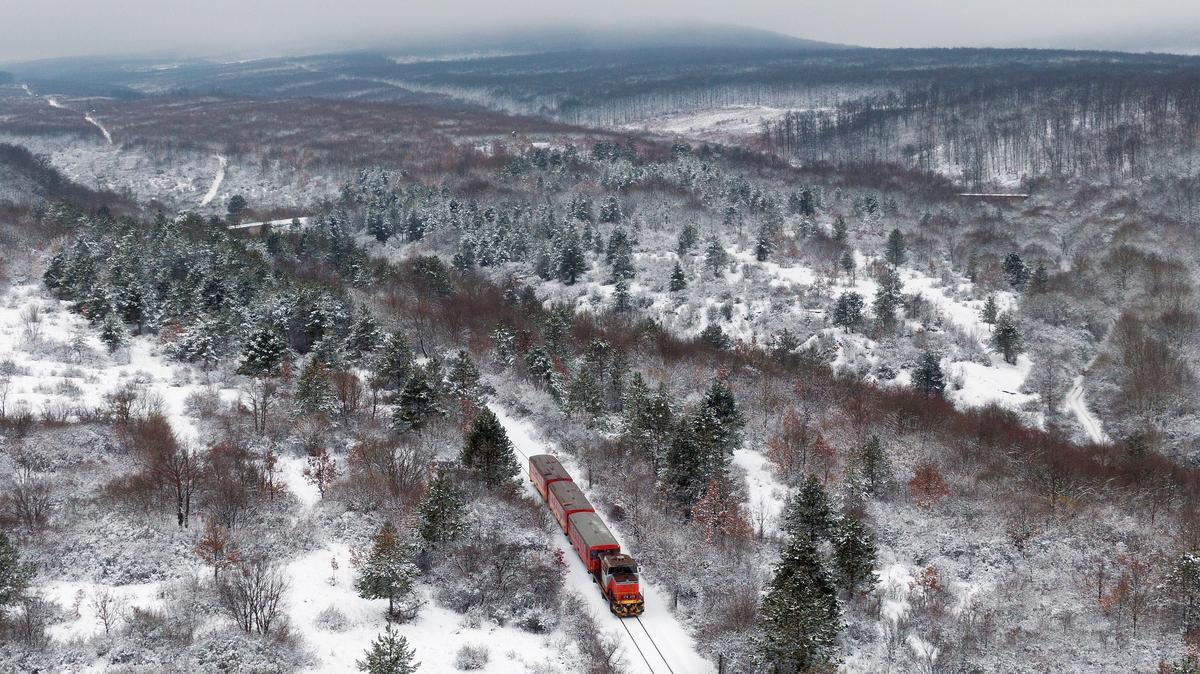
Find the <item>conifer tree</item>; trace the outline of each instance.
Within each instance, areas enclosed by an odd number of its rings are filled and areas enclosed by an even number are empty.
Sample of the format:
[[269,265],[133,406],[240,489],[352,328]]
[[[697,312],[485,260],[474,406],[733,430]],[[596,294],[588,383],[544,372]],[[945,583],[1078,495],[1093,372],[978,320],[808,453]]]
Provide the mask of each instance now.
[[251,335],[243,351],[241,363],[238,372],[249,376],[276,375],[287,354],[288,347],[283,338],[275,328],[264,324],[257,328]]
[[713,322],[707,325],[698,336],[698,340],[702,343],[707,344],[717,349],[724,349],[729,348],[730,344],[729,338],[725,334],[718,323]]
[[705,266],[714,277],[718,277],[728,264],[728,254],[718,239],[714,236],[710,240],[705,250]]
[[894,229],[890,232],[885,245],[884,258],[893,268],[898,267],[906,262],[907,258],[907,252],[905,240],[903,235],[899,229]]
[[1002,264],[1002,269],[1006,280],[1013,289],[1017,290],[1023,290],[1029,279],[1029,271],[1019,254],[1015,252],[1011,252],[1005,258]]
[[862,322],[862,312],[864,305],[864,301],[861,295],[852,291],[846,291],[841,294],[836,301],[832,315],[832,321],[835,326],[841,327],[848,331],[856,331]]
[[687,288],[687,281],[683,270],[679,262],[676,262],[669,280],[669,292],[678,292]]
[[757,261],[762,262],[766,261],[774,249],[774,242],[764,233],[760,233],[755,246],[755,257]]
[[899,274],[893,269],[889,268],[884,270],[877,287],[873,304],[873,308],[877,319],[884,328],[889,329],[895,326],[896,320],[895,311],[902,303],[902,284]]
[[375,370],[375,374],[383,384],[384,389],[397,390],[401,389],[412,373],[415,356],[411,348],[408,338],[399,330],[389,335],[383,345],[379,360]]
[[1017,356],[1023,351],[1022,336],[1014,320],[1009,312],[1003,312],[998,316],[991,340],[992,347],[1001,354],[1006,362],[1011,365],[1016,364]]
[[393,625],[389,622],[385,627],[385,631],[376,638],[365,653],[364,659],[356,661],[356,666],[358,670],[367,674],[414,674],[418,669],[420,663],[414,662],[415,652],[409,647],[407,639],[403,636],[396,633]]
[[725,451],[732,452],[741,445],[742,435],[746,420],[737,403],[732,389],[722,380],[718,378],[713,381],[702,402],[702,408],[711,411],[719,426],[719,434],[715,440]]
[[366,306],[362,305],[346,339],[345,348],[347,355],[352,359],[357,360],[368,354],[373,352],[379,347],[382,337],[378,324]]
[[372,543],[372,548],[360,567],[355,587],[361,597],[368,599],[389,599],[388,616],[396,616],[396,602],[408,603],[415,588],[414,584],[419,571],[412,561],[412,548],[400,541],[394,526],[389,522],[385,522],[375,536]]
[[835,657],[840,613],[835,587],[823,565],[814,541],[805,535],[792,535],[785,546],[760,610],[761,629],[760,644],[762,655],[769,664],[769,671],[779,674],[802,674],[821,664],[831,661]]
[[983,306],[980,311],[980,317],[982,321],[990,326],[996,324],[1000,311],[994,295],[988,295]]
[[440,472],[430,483],[427,491],[418,508],[420,520],[417,529],[422,539],[435,547],[455,541],[467,527],[467,511],[463,496],[446,472]]
[[114,313],[109,313],[105,317],[101,326],[99,337],[102,343],[104,343],[109,353],[114,353],[128,342],[127,333],[124,326],[119,319]]
[[853,455],[853,469],[861,483],[866,495],[877,497],[884,495],[889,487],[893,478],[890,462],[883,448],[879,437],[871,434],[860,450]]
[[630,293],[628,278],[621,276],[616,279],[616,286],[614,291],[613,306],[614,311],[621,313],[628,312],[632,307],[632,299]]
[[839,265],[846,274],[849,279],[853,282],[856,280],[856,270],[857,264],[854,256],[850,250],[844,251],[839,259]]
[[486,407],[481,407],[466,434],[460,460],[473,476],[490,488],[496,488],[510,482],[520,471],[520,467],[513,456],[511,444],[503,427],[493,412]]
[[825,487],[815,475],[810,474],[798,492],[787,502],[784,513],[784,529],[788,536],[794,537],[798,535],[817,541],[831,538],[835,521],[833,510]]
[[573,285],[587,269],[587,263],[576,232],[574,227],[566,226],[560,238],[558,254],[557,278],[568,285]]
[[945,388],[945,378],[940,365],[940,359],[936,354],[926,351],[922,355],[912,376],[913,387],[919,392],[931,397],[943,397]]
[[846,219],[840,215],[835,218],[833,225],[833,240],[840,245],[844,245],[847,241],[848,236]]
[[872,588],[876,581],[875,567],[877,554],[873,536],[861,520],[851,516],[843,516],[838,524],[833,537],[833,559],[837,572],[839,586],[852,596],[859,588]]
[[648,460],[656,473],[662,465],[666,453],[671,444],[675,422],[670,396],[664,384],[660,384],[657,391],[652,395],[647,395],[640,405],[627,405],[627,409],[631,410],[626,432],[636,451]]
[[398,431],[412,431],[419,432],[432,417],[443,415],[444,411],[439,404],[437,398],[437,381],[432,377],[428,367],[415,367],[412,373],[397,399],[393,417],[393,427]]
[[312,357],[305,364],[297,381],[295,395],[295,400],[299,409],[304,413],[331,412],[336,403],[332,383],[327,369],[320,359]]
[[450,367],[447,377],[448,391],[451,396],[463,400],[474,401],[479,397],[480,372],[467,351],[459,350],[451,361]]
[[698,232],[694,224],[688,223],[680,229],[676,251],[679,256],[682,257],[691,251],[695,247],[699,240]]

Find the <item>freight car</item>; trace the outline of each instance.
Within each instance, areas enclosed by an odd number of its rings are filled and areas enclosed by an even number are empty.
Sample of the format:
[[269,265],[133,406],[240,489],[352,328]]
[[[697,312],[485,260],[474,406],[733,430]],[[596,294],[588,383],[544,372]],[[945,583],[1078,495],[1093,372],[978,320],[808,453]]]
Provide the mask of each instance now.
[[640,589],[637,564],[633,557],[622,553],[619,544],[578,486],[556,458],[549,455],[536,455],[529,458],[529,477],[535,489],[542,498],[570,541],[573,549],[609,603],[610,610],[619,617],[638,616],[644,611],[644,599]]

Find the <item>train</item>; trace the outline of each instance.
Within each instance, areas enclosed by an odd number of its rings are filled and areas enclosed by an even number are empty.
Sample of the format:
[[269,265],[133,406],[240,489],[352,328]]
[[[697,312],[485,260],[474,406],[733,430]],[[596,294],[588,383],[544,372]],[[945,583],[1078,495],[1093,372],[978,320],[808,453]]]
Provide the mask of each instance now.
[[636,560],[630,555],[623,553],[617,541],[582,491],[559,461],[553,455],[543,454],[529,457],[529,477],[532,484],[569,540],[575,552],[600,589],[601,594],[608,602],[610,610],[619,617],[637,617],[645,611],[645,601],[641,591]]

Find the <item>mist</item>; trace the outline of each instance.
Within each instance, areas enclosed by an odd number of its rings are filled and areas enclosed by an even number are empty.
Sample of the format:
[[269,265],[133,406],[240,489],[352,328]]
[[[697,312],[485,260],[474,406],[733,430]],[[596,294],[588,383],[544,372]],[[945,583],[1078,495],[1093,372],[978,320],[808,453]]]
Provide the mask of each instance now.
[[870,47],[1002,46],[1190,50],[1198,45],[1179,26],[1200,25],[1200,5],[1184,6],[1175,0],[1146,0],[1140,3],[1084,0],[1011,0],[1003,4],[956,0],[842,0],[838,2],[746,0],[737,4],[672,0],[595,2],[522,0],[499,3],[466,0],[426,3],[353,0],[335,4],[316,0],[209,0],[205,2],[121,0],[99,3],[70,0],[5,0],[0,15],[0,62],[87,55],[206,56],[246,57],[374,47],[402,47],[407,41],[460,31],[491,31],[567,24],[613,26],[696,23],[726,23],[772,30],[798,37]]

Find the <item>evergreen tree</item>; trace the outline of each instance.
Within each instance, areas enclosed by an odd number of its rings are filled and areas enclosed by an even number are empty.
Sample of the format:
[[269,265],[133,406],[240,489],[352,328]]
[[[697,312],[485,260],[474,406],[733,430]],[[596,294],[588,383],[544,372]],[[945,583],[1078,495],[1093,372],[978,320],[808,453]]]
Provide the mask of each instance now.
[[648,396],[639,404],[628,404],[629,416],[626,426],[626,435],[631,441],[635,451],[645,457],[657,474],[671,443],[675,422],[670,396],[664,384],[660,384],[656,393]]
[[1006,362],[1011,365],[1015,365],[1018,356],[1023,350],[1022,336],[1014,320],[1009,312],[1003,312],[998,317],[992,334],[991,343],[992,347],[1001,354]]
[[376,638],[366,652],[364,659],[356,661],[357,669],[366,674],[414,674],[417,670],[420,663],[414,662],[415,652],[409,647],[407,639],[403,636],[396,633],[393,625],[389,622],[385,627],[385,631]]
[[838,572],[838,585],[851,596],[860,588],[870,589],[877,581],[874,569],[876,562],[876,548],[873,535],[857,517],[844,516],[839,523],[833,538],[833,560]]
[[856,331],[861,324],[864,301],[861,295],[852,291],[845,291],[838,297],[832,315],[832,321],[835,326],[841,327],[849,331]]
[[755,257],[758,262],[765,262],[773,251],[775,246],[773,241],[764,233],[760,233],[755,248]]
[[702,403],[702,408],[710,411],[719,424],[719,434],[716,439],[718,445],[726,451],[731,453],[741,445],[742,439],[742,432],[745,426],[746,420],[738,406],[733,392],[724,381],[718,378],[712,384],[706,393]]
[[[428,367],[415,367],[398,397],[393,415],[393,427],[398,431],[420,431],[430,418],[445,414],[437,399],[437,389],[439,382],[432,377]],[[440,379],[440,367],[437,378]]]
[[682,257],[694,249],[699,240],[699,235],[695,226],[690,223],[686,223],[682,228],[679,233],[676,251],[679,256]]
[[0,529],[0,614],[8,606],[14,603],[22,597],[34,575],[35,571],[33,565],[21,563],[19,551],[15,544],[11,542],[4,532]]
[[248,207],[248,203],[244,196],[238,194],[232,196],[227,203],[227,213],[229,217],[229,223],[232,225],[240,224],[243,211]]
[[415,589],[414,584],[419,571],[412,561],[412,547],[399,541],[394,525],[386,521],[374,537],[371,550],[360,567],[355,586],[360,596],[367,599],[389,599],[388,616],[396,616],[396,601],[407,602]]
[[760,644],[762,655],[769,664],[769,671],[778,674],[803,674],[812,668],[832,660],[836,652],[840,610],[834,585],[824,568],[814,540],[804,535],[792,535],[785,546],[760,610],[761,626]]
[[913,385],[917,391],[932,397],[943,397],[945,388],[945,379],[940,364],[940,359],[936,354],[926,351],[921,356],[912,377]]
[[512,453],[512,446],[503,427],[493,412],[486,407],[482,407],[479,411],[466,434],[460,460],[472,475],[490,488],[496,488],[508,483],[520,472],[520,467]]
[[839,264],[841,268],[852,282],[856,277],[856,261],[854,255],[850,250],[844,251],[839,259]]
[[860,482],[866,495],[877,497],[884,495],[890,486],[892,479],[892,472],[889,459],[884,451],[879,437],[871,434],[860,450],[852,458],[853,464],[852,468]]
[[393,390],[400,390],[411,375],[415,356],[411,348],[408,338],[399,330],[389,335],[383,345],[375,371],[376,376],[386,389]]
[[114,313],[109,313],[105,317],[101,326],[99,337],[102,343],[104,343],[109,353],[113,353],[119,349],[127,343],[128,339],[127,333],[123,324]]
[[840,215],[835,218],[833,225],[833,240],[840,245],[844,245],[847,241],[848,237],[847,224],[845,218]]
[[622,276],[616,279],[616,286],[614,292],[614,311],[621,313],[628,312],[632,307],[632,300],[629,288],[629,281],[626,277]]
[[352,359],[357,360],[370,353],[374,352],[379,346],[382,339],[382,335],[377,322],[372,314],[365,305],[362,305],[345,341],[345,349],[348,356]]
[[479,396],[480,372],[467,351],[460,349],[452,360],[447,378],[450,395],[459,399],[475,401]]
[[676,262],[670,276],[669,287],[669,292],[678,292],[687,288],[687,281],[683,270],[679,262]]
[[727,349],[730,345],[730,341],[721,328],[719,324],[715,323],[710,323],[699,333],[698,340],[702,343],[707,344],[717,349]]
[[893,268],[898,267],[906,262],[907,258],[907,252],[905,240],[903,235],[899,229],[894,229],[890,232],[885,245],[884,258]]
[[822,483],[815,475],[810,474],[796,494],[788,500],[783,514],[785,534],[791,537],[799,536],[817,541],[831,538],[835,522],[834,514],[827,491]]
[[558,257],[557,278],[568,285],[573,285],[587,269],[587,264],[574,227],[566,226],[558,244]]
[[994,295],[988,295],[983,307],[981,308],[980,313],[981,320],[988,325],[994,325],[997,321],[1000,311]]
[[568,339],[574,314],[574,310],[570,306],[554,305],[546,312],[546,316],[542,331],[544,343],[550,354],[558,356],[565,356]]
[[568,404],[568,411],[575,413],[582,413],[592,420],[604,413],[604,398],[603,387],[592,367],[585,365],[580,367],[570,384]]
[[1030,294],[1040,294],[1048,291],[1049,281],[1049,276],[1048,271],[1043,264],[1039,264],[1034,271],[1029,280],[1027,292]]
[[418,508],[419,522],[417,530],[422,539],[435,547],[455,541],[467,528],[467,510],[463,496],[446,472],[440,472],[430,483],[427,491]]
[[599,221],[602,223],[620,223],[623,219],[623,215],[620,202],[615,195],[609,195],[599,209]]
[[1019,254],[1015,252],[1011,252],[1005,258],[1002,265],[1002,269],[1006,280],[1013,289],[1020,290],[1024,289],[1029,279],[1029,271]]
[[707,245],[705,253],[705,266],[714,277],[718,277],[728,264],[728,254],[727,252],[716,237],[712,237]]
[[885,329],[891,329],[896,323],[895,311],[902,303],[902,284],[899,274],[893,269],[889,268],[884,270],[877,287],[873,304],[873,308],[877,319]]
[[328,371],[319,358],[311,357],[306,362],[297,381],[294,397],[299,410],[306,413],[331,412],[335,407],[336,401]]
[[288,345],[276,329],[265,324],[258,327],[251,335],[245,346],[238,373],[251,376],[272,375],[277,374],[288,352]]

